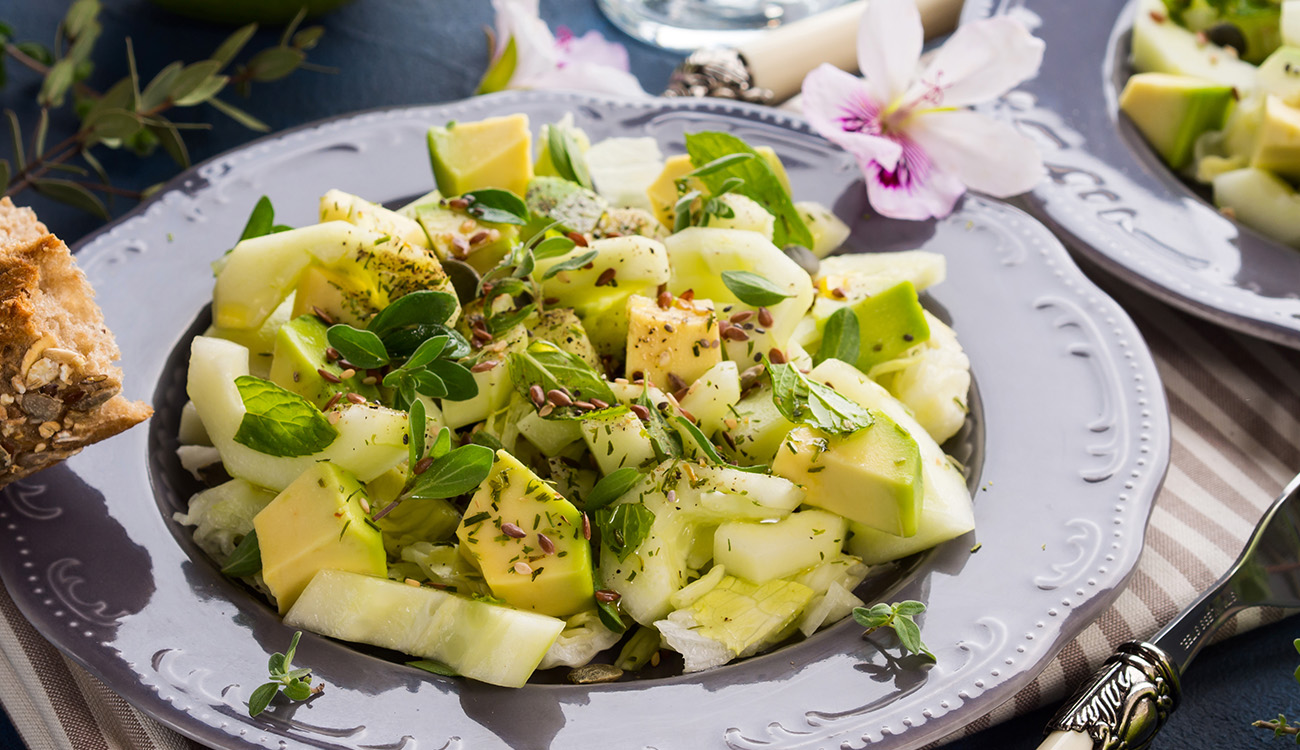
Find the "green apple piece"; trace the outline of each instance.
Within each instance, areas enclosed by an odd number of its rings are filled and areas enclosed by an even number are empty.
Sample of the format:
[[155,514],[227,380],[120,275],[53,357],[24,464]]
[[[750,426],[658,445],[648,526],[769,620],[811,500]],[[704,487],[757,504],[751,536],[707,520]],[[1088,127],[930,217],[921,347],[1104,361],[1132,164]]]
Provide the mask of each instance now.
[[575,507],[508,452],[501,450],[496,453],[491,473],[472,498],[457,531],[461,552],[478,566],[494,595],[516,607],[558,617],[570,616],[591,606],[594,592],[590,545],[584,536],[582,515]]
[[1289,106],[1300,106],[1300,46],[1284,46],[1279,48],[1259,66],[1257,76],[1257,94],[1277,97]]
[[731,210],[731,216],[710,216],[707,226],[724,229],[736,229],[756,232],[770,241],[774,238],[775,217],[758,202],[746,196],[736,193],[726,193],[718,199]]
[[524,321],[530,340],[546,340],[562,350],[581,359],[593,367],[600,367],[600,362],[581,320],[572,309],[561,307],[537,311]]
[[1134,68],[1140,72],[1157,72],[1201,78],[1236,88],[1243,97],[1255,90],[1256,66],[1239,59],[1236,54],[1214,44],[1204,43],[1197,34],[1179,25],[1171,19],[1162,0],[1140,0],[1135,15],[1131,42]]
[[656,457],[652,441],[644,423],[626,406],[619,405],[611,408],[586,413],[579,422],[582,438],[587,444],[603,476],[625,467],[638,467]]
[[1203,133],[1222,129],[1236,96],[1233,87],[1203,79],[1162,73],[1140,73],[1130,77],[1120,96],[1120,109],[1127,115],[1147,141],[1172,169],[1182,169],[1191,163],[1196,140]]
[[429,238],[418,222],[380,205],[337,189],[331,189],[320,200],[320,222],[339,220],[397,238],[414,247],[431,249]]
[[369,644],[444,663],[465,677],[504,687],[522,687],[565,626],[563,620],[425,587],[341,571],[323,570],[311,581],[286,616],[284,624],[342,640]]
[[523,196],[533,175],[529,119],[523,113],[471,122],[454,122],[430,128],[428,135],[429,152],[438,190],[445,196],[457,196],[482,188],[499,188]]
[[697,543],[711,552],[714,527],[726,521],[770,521],[788,516],[805,498],[804,491],[784,478],[744,472],[720,466],[703,466],[675,460],[665,461],[643,477],[641,483],[614,502],[618,504],[642,503],[655,516],[646,539],[621,561],[606,545],[601,545],[599,573],[604,587],[621,593],[620,608],[637,622],[648,626],[673,610],[671,597],[697,576],[698,568],[690,565]]
[[762,386],[739,400],[734,409],[734,413],[724,419],[723,426],[725,447],[724,452],[738,465],[749,466],[770,464],[784,438],[795,425],[787,420],[776,407],[770,387]]
[[1224,173],[1215,178],[1213,183],[1215,204],[1222,210],[1228,211],[1239,221],[1287,245],[1300,248],[1300,195],[1286,182],[1274,174],[1256,168],[1245,168]]
[[715,365],[693,382],[680,402],[681,408],[693,416],[704,433],[710,435],[722,428],[727,417],[731,415],[731,410],[740,400],[741,392],[738,366],[732,361],[723,361]]
[[805,426],[795,427],[786,438],[773,461],[772,472],[807,488],[809,497],[807,503],[839,514],[854,521],[899,536],[915,535],[924,500],[920,453],[914,438],[887,416],[877,411],[872,413],[875,423],[849,435],[829,436],[819,430]]
[[360,405],[345,401],[338,407],[339,419],[335,426],[339,433],[332,443],[319,453],[297,457],[282,457],[265,454],[235,441],[234,437],[246,411],[235,381],[237,377],[248,374],[248,350],[240,345],[221,339],[199,336],[193,340],[188,373],[187,391],[226,469],[230,474],[275,491],[281,491],[315,463],[328,460],[358,476],[363,481],[369,481],[408,458],[406,413],[372,405]]
[[517,423],[519,434],[540,451],[546,458],[555,457],[571,444],[582,440],[582,431],[578,422],[571,420],[554,420],[541,417],[533,408],[529,406]]
[[813,237],[813,247],[807,248],[819,258],[825,258],[841,247],[850,235],[850,227],[826,207],[819,203],[810,201],[799,201],[794,204]]
[[1300,108],[1289,106],[1276,96],[1268,96],[1265,101],[1264,114],[1258,133],[1255,148],[1251,161],[1251,167],[1272,172],[1281,177],[1294,180],[1300,179]]
[[[343,367],[337,362],[330,362],[324,353],[328,347],[327,328],[317,317],[309,315],[296,318],[283,325],[277,333],[269,377],[272,382],[303,397],[321,408],[336,394],[357,393],[370,401],[378,401],[379,393],[375,385],[368,385],[363,382],[364,372],[342,381]],[[330,382],[319,373],[323,370],[333,375],[340,382]]]
[[910,413],[908,409],[879,385],[848,364],[832,359],[824,362],[813,369],[809,377],[867,408],[882,412],[907,432],[916,442],[922,462],[922,482],[925,494],[916,534],[910,537],[896,536],[850,522],[851,535],[848,550],[870,566],[901,558],[969,532],[974,528],[974,515],[969,491],[964,477]]
[[[469,368],[478,386],[478,394],[471,399],[460,401],[442,400],[442,414],[447,426],[454,429],[486,420],[490,416],[506,407],[515,391],[509,365],[511,352],[524,351],[528,344],[527,332],[523,325],[517,325],[497,335],[494,341],[475,353],[461,360],[462,364]],[[467,335],[469,326],[463,326]],[[487,369],[473,370],[480,366]]]
[[[598,354],[622,357],[625,353],[628,329],[627,302],[633,294],[656,296],[655,289],[670,279],[669,259],[663,243],[644,236],[624,236],[591,241],[588,247],[576,247],[567,254],[537,261],[534,277],[541,280],[543,295],[557,300],[552,306],[573,308]],[[580,257],[590,252],[596,252],[589,269],[584,267],[558,272],[546,279],[547,272],[559,264]],[[596,285],[613,268],[613,284]]]
[[692,288],[696,297],[713,300],[716,307],[733,306],[734,310],[756,309],[741,303],[725,284],[721,276],[724,271],[738,270],[752,272],[772,282],[790,296],[768,307],[774,322],[761,334],[751,329],[748,341],[727,341],[725,347],[728,359],[750,365],[756,352],[765,354],[772,348],[784,349],[793,332],[813,301],[813,287],[811,278],[806,271],[760,234],[741,230],[706,227],[691,227],[668,237],[665,241],[672,273],[668,289],[676,296]]
[[386,558],[380,531],[369,522],[369,512],[364,506],[368,499],[364,488],[354,475],[327,460],[312,465],[275,497],[254,519],[262,563],[262,578],[277,602],[281,614],[287,612],[311,579],[319,570],[342,570],[381,577],[387,573]]
[[831,512],[810,509],[793,513],[775,523],[727,522],[719,525],[713,536],[713,559],[715,564],[723,565],[729,573],[755,583],[763,583],[780,578],[786,578],[839,556],[846,537],[847,523],[843,517]]
[[274,350],[276,335],[280,327],[292,318],[294,297],[293,292],[266,318],[262,325],[254,329],[222,328],[211,325],[203,335],[227,339],[250,349],[250,372],[259,377],[268,378]]

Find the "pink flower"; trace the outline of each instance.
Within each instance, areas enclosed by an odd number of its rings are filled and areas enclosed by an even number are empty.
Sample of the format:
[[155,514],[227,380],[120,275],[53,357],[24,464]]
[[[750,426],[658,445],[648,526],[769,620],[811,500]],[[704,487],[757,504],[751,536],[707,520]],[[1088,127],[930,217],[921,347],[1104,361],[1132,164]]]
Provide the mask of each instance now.
[[863,80],[825,63],[807,75],[802,86],[804,114],[819,133],[854,156],[864,172],[869,200],[874,210],[887,217],[918,220],[948,215],[967,188],[1000,198],[1030,191],[1044,173],[1040,154],[1031,140],[1007,125],[964,108],[970,105],[992,100],[1037,74],[1045,45],[1016,21],[1004,16],[961,26],[921,69],[923,34],[920,16],[913,0],[871,0],[858,31],[858,61]]
[[594,29],[579,37],[563,26],[554,35],[539,15],[538,0],[492,0],[496,13],[495,44],[491,63],[476,93],[486,93],[507,89],[566,89],[592,91],[634,96],[646,96],[637,79],[630,74],[627,50],[620,44],[606,40]]

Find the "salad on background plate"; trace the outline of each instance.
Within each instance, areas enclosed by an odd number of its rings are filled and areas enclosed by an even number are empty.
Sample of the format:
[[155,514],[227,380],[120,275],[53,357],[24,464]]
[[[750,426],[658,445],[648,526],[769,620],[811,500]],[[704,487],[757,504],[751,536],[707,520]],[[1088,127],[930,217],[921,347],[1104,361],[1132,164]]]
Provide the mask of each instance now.
[[[220,567],[272,601],[288,626],[409,654],[422,669],[516,688],[537,670],[564,666],[575,683],[614,681],[674,652],[687,673],[712,668],[812,634],[868,605],[854,593],[870,571],[971,531],[975,522],[963,469],[939,447],[967,421],[971,366],[951,328],[920,304],[919,292],[944,280],[945,257],[922,251],[833,256],[850,231],[827,207],[796,200],[776,152],[719,131],[686,133],[684,154],[664,159],[654,138],[610,138],[594,143],[569,118],[542,125],[536,140],[526,114],[434,125],[427,139],[437,189],[393,210],[335,189],[320,197],[320,223],[296,228],[277,225],[269,199],[258,202],[237,244],[216,263],[211,327],[190,345],[186,406],[180,422],[180,461],[208,484],[176,518]],[[904,646],[923,652],[919,632],[897,625]],[[907,623],[923,606],[896,607]]]

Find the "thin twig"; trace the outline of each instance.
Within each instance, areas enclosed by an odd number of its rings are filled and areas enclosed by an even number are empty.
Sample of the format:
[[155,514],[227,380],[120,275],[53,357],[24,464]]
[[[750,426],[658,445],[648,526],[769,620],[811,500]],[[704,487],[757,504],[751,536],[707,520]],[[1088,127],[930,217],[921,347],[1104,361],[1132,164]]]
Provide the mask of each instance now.
[[[49,74],[49,67],[26,54],[15,43],[7,42],[4,46],[4,52],[8,54],[17,62],[43,77]],[[98,99],[103,95],[83,82],[79,82],[74,85],[77,92],[83,96]]]
[[1275,735],[1300,735],[1300,726],[1296,725],[1283,725],[1279,722],[1275,720],[1257,720],[1252,723],[1253,727],[1258,728],[1267,729],[1275,733]]

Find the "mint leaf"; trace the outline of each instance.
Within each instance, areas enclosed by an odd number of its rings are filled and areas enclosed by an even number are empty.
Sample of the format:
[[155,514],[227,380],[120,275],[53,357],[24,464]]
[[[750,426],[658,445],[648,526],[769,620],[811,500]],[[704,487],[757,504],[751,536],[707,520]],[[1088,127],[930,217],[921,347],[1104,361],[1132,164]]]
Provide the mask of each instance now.
[[724,271],[721,275],[724,285],[743,303],[757,307],[773,306],[792,295],[785,291],[767,279],[751,272],[743,271]]
[[601,535],[601,543],[608,547],[616,556],[621,563],[644,542],[649,533],[656,515],[642,503],[636,502],[603,508],[595,513],[593,520]]
[[404,493],[406,497],[428,499],[456,497],[477,488],[489,475],[494,459],[494,451],[483,446],[471,444],[457,448],[438,458],[423,472],[412,479],[409,489]]
[[509,366],[516,389],[527,398],[532,385],[537,384],[546,392],[552,390],[567,390],[575,400],[588,400],[595,398],[613,404],[616,400],[606,380],[582,359],[564,351],[547,342],[539,341],[533,343],[524,351],[510,354]]
[[641,473],[634,467],[623,467],[601,478],[583,500],[583,507],[585,511],[591,512],[605,507],[624,495],[639,483],[641,479]]
[[736,177],[744,181],[733,191],[757,201],[776,218],[773,243],[778,247],[795,244],[811,247],[813,243],[811,234],[771,165],[744,141],[733,135],[717,132],[701,132],[684,136],[691,163],[700,169],[726,155],[743,153],[755,157],[726,164],[721,168],[698,177],[717,196],[729,178]]
[[236,377],[235,382],[246,410],[234,438],[236,442],[268,455],[283,457],[305,456],[321,451],[333,442],[339,433],[318,409],[300,396],[269,381],[248,375]]
[[874,421],[869,411],[858,404],[840,395],[826,386],[809,380],[795,368],[788,364],[775,365],[768,361],[766,366],[773,388],[773,400],[776,407],[787,420],[796,424],[805,423],[836,435],[849,434],[871,425]]
[[557,123],[547,126],[547,149],[557,174],[562,178],[578,184],[587,189],[594,189],[583,152],[571,129]]
[[495,188],[485,188],[465,193],[461,197],[471,201],[466,212],[474,218],[493,223],[523,225],[527,223],[530,215],[528,208],[523,199],[506,190]]
[[345,324],[336,324],[327,329],[327,339],[330,345],[340,353],[344,359],[361,368],[368,369],[375,369],[390,363],[387,350],[379,336],[368,330],[360,330]]
[[[729,168],[741,162],[754,158],[757,154],[748,152],[740,152],[738,153],[730,153],[712,160],[688,173],[685,177],[703,177]],[[732,182],[728,189],[733,189],[740,183]],[[743,178],[734,178],[730,180],[739,180],[743,183]],[[721,191],[716,194],[719,194],[727,191]]]
[[834,358],[855,365],[860,357],[860,324],[856,315],[848,306],[838,310],[828,318],[824,328],[822,341],[814,357],[814,364],[819,364],[825,360]]
[[238,544],[226,564],[221,570],[221,574],[235,578],[240,578],[254,575],[260,571],[262,567],[259,544],[256,531],[252,529]]

